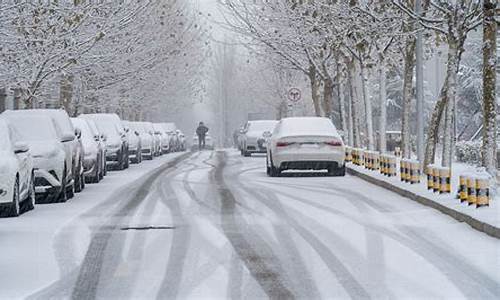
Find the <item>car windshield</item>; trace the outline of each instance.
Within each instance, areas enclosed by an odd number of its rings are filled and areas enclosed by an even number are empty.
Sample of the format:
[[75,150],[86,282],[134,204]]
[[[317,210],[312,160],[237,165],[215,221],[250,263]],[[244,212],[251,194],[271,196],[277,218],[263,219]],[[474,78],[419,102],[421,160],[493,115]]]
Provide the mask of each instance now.
[[268,131],[272,132],[273,131],[275,126],[277,123],[277,121],[255,121],[257,122],[252,122],[249,124],[248,131],[256,131],[263,132]]
[[115,123],[114,122],[110,120],[100,119],[101,120],[96,120],[96,125],[98,128],[99,132],[100,132],[108,136],[109,137],[113,136],[117,136],[119,135],[118,130]]
[[13,116],[9,117],[13,127],[19,133],[22,140],[29,141],[41,141],[52,140],[57,139],[58,135],[52,119],[48,117],[42,116],[37,116],[33,115],[31,116]]

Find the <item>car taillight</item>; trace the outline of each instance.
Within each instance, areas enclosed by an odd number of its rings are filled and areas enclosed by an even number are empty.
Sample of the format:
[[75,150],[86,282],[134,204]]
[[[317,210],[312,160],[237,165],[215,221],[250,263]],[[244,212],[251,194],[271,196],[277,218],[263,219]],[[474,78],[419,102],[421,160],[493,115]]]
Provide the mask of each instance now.
[[342,142],[339,140],[332,140],[331,141],[323,142],[327,145],[332,146],[342,146]]
[[287,142],[277,142],[276,146],[279,147],[286,147],[291,145],[295,143]]

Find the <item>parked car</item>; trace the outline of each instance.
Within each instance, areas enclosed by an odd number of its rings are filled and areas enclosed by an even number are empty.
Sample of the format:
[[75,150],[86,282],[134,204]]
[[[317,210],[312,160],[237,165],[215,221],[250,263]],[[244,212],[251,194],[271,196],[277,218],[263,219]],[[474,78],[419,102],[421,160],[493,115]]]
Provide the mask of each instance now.
[[80,118],[70,118],[74,126],[80,133],[80,139],[83,145],[84,153],[83,168],[84,166],[84,181],[90,183],[97,183],[104,177],[103,165],[104,167],[103,160],[105,160],[105,150],[100,143],[100,136],[92,130],[87,120]]
[[122,123],[127,133],[129,144],[129,158],[131,163],[133,163],[137,164],[142,162],[142,157],[141,140],[139,136],[139,132],[132,127],[131,122],[127,121],[122,121]]
[[152,160],[154,156],[154,136],[153,138],[154,133],[150,130],[148,128],[144,122],[131,122],[130,124],[133,129],[139,133],[139,137],[141,142],[141,153],[142,151],[141,157],[148,160]]
[[102,162],[101,160],[102,166],[102,176],[100,177],[104,177],[107,175],[106,150],[106,139],[105,134],[100,132],[95,122],[92,120],[88,118],[84,118],[82,119],[86,120],[88,125],[94,136],[96,141],[98,141],[99,149],[99,151],[103,153],[102,158],[103,156]]
[[33,209],[35,204],[35,195],[34,182],[35,180],[33,159],[32,159],[28,143],[22,140],[22,136],[6,121],[0,119],[0,205],[2,216],[16,217],[20,215],[22,205],[25,204],[27,210]]
[[[40,115],[50,117],[54,122],[59,140],[64,145],[65,157],[65,166],[66,170],[65,175],[65,184],[68,184],[67,188],[66,195],[61,195],[61,201],[65,201],[73,197],[75,190],[81,186],[81,182],[83,171],[83,152],[79,150],[81,146],[80,142],[76,137],[76,132],[66,111],[61,109],[31,109],[29,110],[9,110],[4,112],[5,116],[13,116],[17,115],[22,116],[29,116]],[[35,126],[28,124],[32,130]],[[17,130],[22,134],[21,130]]]
[[141,122],[146,131],[152,135],[153,139],[153,155],[155,156],[159,156],[159,154],[161,151],[161,137],[159,134],[155,134],[155,130],[152,122]]
[[330,175],[337,176],[345,176],[345,166],[344,162],[345,152],[345,147],[341,138],[331,120],[327,118],[317,117],[296,117],[282,119],[276,126],[269,140],[267,150],[267,158],[266,162],[268,175],[272,177],[280,175],[282,171],[294,169],[303,170],[321,170],[326,169]]
[[67,141],[69,137],[62,134],[54,119],[44,115],[28,113],[4,113],[6,119],[28,145],[32,156],[34,166],[36,203],[64,202],[73,197],[74,187],[73,182],[69,180],[68,174],[71,169],[67,158],[72,156],[68,152]]
[[179,138],[176,133],[177,128],[175,124],[176,123],[162,123],[165,131],[166,131],[169,136],[169,144],[170,152],[174,152],[178,151],[179,145]]
[[248,157],[253,153],[266,153],[266,137],[263,135],[266,133],[271,133],[274,129],[278,121],[272,120],[260,120],[256,121],[248,121],[241,135],[241,155]]
[[113,169],[122,170],[128,168],[129,164],[129,154],[128,152],[129,148],[127,135],[119,117],[115,114],[84,114],[79,117],[93,120],[95,123],[100,133],[104,134],[106,141],[106,155],[107,169]]
[[184,134],[183,134],[179,129],[177,134],[179,139],[179,151],[185,151],[186,149],[186,139]]
[[154,133],[159,139],[159,150],[158,148],[159,155],[162,155],[169,152],[168,151],[169,147],[168,146],[169,142],[169,138],[167,133],[165,132],[161,123],[153,123]]

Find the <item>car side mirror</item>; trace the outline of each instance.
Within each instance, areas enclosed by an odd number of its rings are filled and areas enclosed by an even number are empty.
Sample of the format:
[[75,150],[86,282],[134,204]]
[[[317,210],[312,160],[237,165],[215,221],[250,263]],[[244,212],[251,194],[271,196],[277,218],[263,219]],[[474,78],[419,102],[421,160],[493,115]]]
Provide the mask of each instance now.
[[23,142],[16,142],[14,145],[14,152],[15,154],[24,153],[29,151],[29,145],[27,143]]
[[63,134],[63,136],[61,138],[61,142],[66,142],[73,141],[75,139],[75,135],[73,134]]
[[79,139],[81,138],[81,134],[82,134],[81,130],[79,128],[75,128],[75,136]]
[[266,138],[270,138],[272,135],[273,134],[269,131],[265,131],[263,134],[263,137]]

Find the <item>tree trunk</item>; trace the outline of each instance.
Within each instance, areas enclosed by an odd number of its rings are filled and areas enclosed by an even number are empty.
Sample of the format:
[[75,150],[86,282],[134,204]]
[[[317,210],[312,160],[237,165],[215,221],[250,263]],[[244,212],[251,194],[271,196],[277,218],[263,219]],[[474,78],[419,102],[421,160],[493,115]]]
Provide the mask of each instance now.
[[428,129],[427,136],[427,140],[425,152],[424,167],[434,163],[435,154],[436,146],[439,134],[439,125],[445,108],[448,101],[448,78],[446,77],[445,81],[441,89],[439,98],[435,105],[433,112],[430,119]]
[[61,75],[60,83],[60,87],[59,102],[60,107],[64,108],[67,113],[71,116],[72,115],[72,108],[73,84],[73,78],[71,75],[63,74],[65,75]]
[[344,88],[344,84],[341,82],[339,82],[338,89],[339,107],[341,124],[342,130],[344,133],[344,137],[348,139],[347,140],[346,143],[349,144],[349,138],[347,132],[348,131],[347,126],[345,102]]
[[359,121],[358,98],[356,91],[355,84],[355,79],[356,73],[354,65],[354,61],[349,64],[349,71],[348,69],[349,78],[350,100],[350,117],[352,120],[352,137],[353,135],[352,143],[354,147],[359,148],[361,145],[361,141]]
[[458,55],[457,42],[450,39],[449,42],[448,58],[447,62],[448,94],[448,100],[446,104],[446,112],[444,121],[443,144],[442,167],[451,167],[452,161],[452,155],[454,146],[453,135],[454,128],[453,127],[455,107],[456,88],[457,80]]
[[497,0],[484,0],[483,3],[483,132],[482,155],[482,165],[491,175],[496,175],[497,128],[496,119],[496,54],[497,46],[496,42],[497,26],[495,19],[495,13],[497,4]]
[[333,121],[333,80],[329,77],[324,81],[323,100],[323,111],[325,116],[329,118]]
[[411,106],[413,95],[413,78],[415,63],[415,39],[411,38],[407,42],[405,50],[405,56],[403,86],[402,128],[401,132],[402,136],[402,156],[406,158],[411,158],[411,135],[410,126]]
[[379,138],[379,151],[382,153],[386,152],[387,148],[386,137],[386,124],[387,120],[386,105],[387,98],[386,93],[386,71],[384,62],[382,61],[379,65],[379,99],[380,103]]
[[320,90],[319,92],[320,84],[320,80],[318,79],[317,72],[314,66],[312,64],[309,69],[309,76],[311,88],[311,94],[314,108],[316,117],[317,116],[322,116],[322,113],[320,103]]
[[0,88],[0,113],[6,110],[6,99],[7,95],[6,90],[5,88]]
[[370,96],[368,90],[368,77],[366,68],[362,62],[360,65],[360,69],[361,81],[363,93],[363,98],[365,106],[366,123],[366,127],[368,147],[369,150],[373,150],[375,149],[374,145],[373,126],[372,108]]

